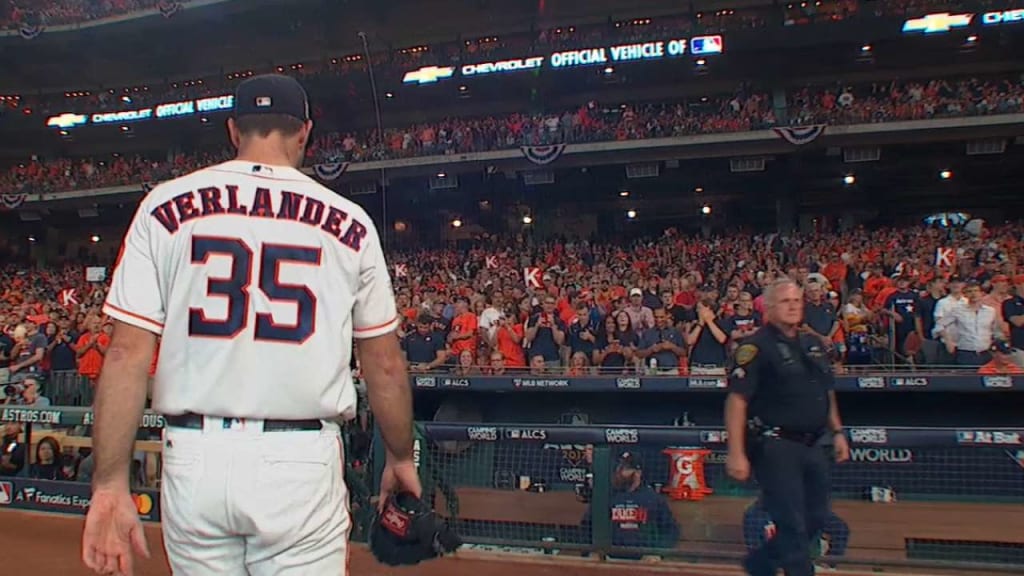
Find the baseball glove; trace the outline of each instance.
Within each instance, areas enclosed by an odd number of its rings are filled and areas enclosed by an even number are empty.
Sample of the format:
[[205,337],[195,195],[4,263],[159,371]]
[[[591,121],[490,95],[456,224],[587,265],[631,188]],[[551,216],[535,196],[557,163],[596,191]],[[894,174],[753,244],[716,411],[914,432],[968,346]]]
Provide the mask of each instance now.
[[403,492],[389,498],[382,511],[377,514],[373,521],[369,538],[370,549],[378,561],[389,566],[414,565],[455,551],[462,543],[460,538],[436,512],[411,493]]

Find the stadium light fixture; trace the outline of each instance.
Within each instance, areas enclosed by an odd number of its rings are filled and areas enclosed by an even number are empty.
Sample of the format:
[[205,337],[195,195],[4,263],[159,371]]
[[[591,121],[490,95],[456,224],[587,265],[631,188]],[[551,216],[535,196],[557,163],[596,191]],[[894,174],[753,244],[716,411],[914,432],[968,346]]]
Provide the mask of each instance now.
[[966,42],[969,44],[973,44],[977,42],[978,38],[978,36],[974,35],[970,35],[966,38]]
[[623,190],[619,191],[619,196],[622,197],[628,197],[630,194],[631,193],[627,190]]
[[33,235],[29,235],[28,237],[28,241],[31,243],[33,243],[37,242],[37,240],[35,236]]
[[852,174],[847,174],[843,179],[844,184],[849,185],[853,185],[856,181],[856,177]]
[[952,171],[948,170],[943,170],[941,171],[940,171],[939,175],[941,179],[946,180],[951,179],[953,175]]
[[605,75],[609,75],[614,74],[615,70],[613,66],[606,66],[603,71]]
[[386,92],[385,94],[385,98],[390,99],[394,98],[394,93],[390,92]]
[[712,211],[712,209],[710,205],[704,204],[701,208],[701,213],[704,215],[710,215]]
[[464,224],[463,223],[460,219],[456,218],[451,223],[451,224],[454,228],[458,228],[462,226]]
[[698,67],[707,65],[706,64],[706,60],[704,58],[700,58],[695,61],[695,62]]
[[868,53],[872,51],[872,46],[869,44],[865,44],[861,46],[860,51],[863,53]]
[[90,241],[93,243],[97,243],[100,242],[101,239],[99,235],[95,235],[95,234],[90,237]]
[[529,215],[524,215],[522,219],[523,224],[528,225],[532,224],[533,222],[533,218]]
[[439,172],[436,174],[437,178],[446,178],[447,176],[445,172]]
[[628,219],[635,219],[637,215],[636,211],[631,209],[626,212],[626,215]]

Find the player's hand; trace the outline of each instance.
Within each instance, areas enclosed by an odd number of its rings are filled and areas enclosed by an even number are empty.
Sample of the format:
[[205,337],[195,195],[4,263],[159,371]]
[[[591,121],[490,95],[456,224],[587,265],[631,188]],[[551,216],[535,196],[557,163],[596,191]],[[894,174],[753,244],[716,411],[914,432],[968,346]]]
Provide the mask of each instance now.
[[834,443],[833,448],[835,460],[838,463],[847,461],[850,457],[850,449],[848,441],[844,434],[836,434],[834,437]]
[[735,453],[731,452],[727,454],[726,467],[727,474],[734,479],[741,482],[746,482],[750,477],[750,462],[746,455],[742,453]]
[[418,498],[422,497],[422,489],[417,469],[412,459],[404,460],[394,460],[389,457],[386,463],[382,474],[379,494],[378,509],[382,511],[390,495],[404,491],[410,492]]
[[138,554],[145,558],[149,558],[150,554],[136,506],[128,490],[99,489],[93,493],[82,537],[82,559],[86,566],[98,574],[124,576],[132,576],[134,559],[132,554]]

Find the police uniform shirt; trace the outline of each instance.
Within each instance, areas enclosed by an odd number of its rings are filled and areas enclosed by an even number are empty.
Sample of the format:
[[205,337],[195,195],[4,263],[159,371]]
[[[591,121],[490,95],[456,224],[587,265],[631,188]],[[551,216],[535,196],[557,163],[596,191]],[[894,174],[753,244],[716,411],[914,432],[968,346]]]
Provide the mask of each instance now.
[[415,364],[426,364],[436,360],[438,351],[445,349],[445,339],[440,333],[432,331],[421,335],[418,331],[408,334],[403,342],[403,347],[406,352],[408,362]]
[[744,396],[748,401],[748,418],[759,417],[764,424],[798,433],[816,433],[826,429],[829,407],[828,392],[833,389],[834,379],[824,350],[816,336],[802,335],[792,339],[770,323],[746,339],[736,352],[729,378],[729,391]]
[[915,330],[915,319],[920,313],[920,302],[917,293],[911,290],[892,293],[887,299],[884,307],[889,310],[893,310],[902,317],[902,321],[896,324],[896,330],[901,333],[908,333]]
[[1010,327],[1010,341],[1013,348],[1024,350],[1024,327],[1020,327],[1016,326],[1010,321],[1011,317],[1024,315],[1024,298],[1018,295],[1006,300],[1002,304],[1002,313],[1003,317]]

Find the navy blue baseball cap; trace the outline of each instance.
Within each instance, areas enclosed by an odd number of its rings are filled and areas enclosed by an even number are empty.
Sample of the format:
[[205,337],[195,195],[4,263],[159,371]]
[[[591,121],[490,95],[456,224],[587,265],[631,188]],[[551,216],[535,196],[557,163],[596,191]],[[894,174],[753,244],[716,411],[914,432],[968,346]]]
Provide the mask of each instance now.
[[307,93],[298,81],[291,77],[278,74],[267,74],[249,78],[238,85],[235,92],[233,113],[235,118],[253,115],[271,114],[286,115],[306,122],[310,117]]
[[632,452],[627,451],[620,454],[617,463],[617,467],[627,469],[641,470],[643,466],[640,456]]

